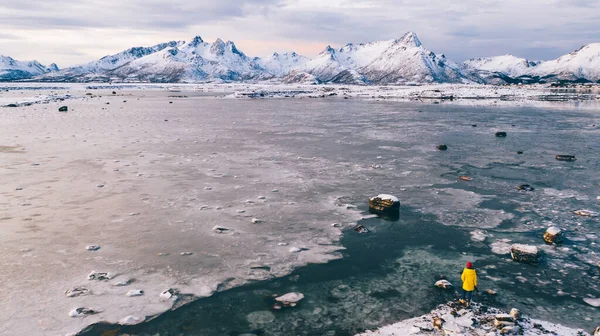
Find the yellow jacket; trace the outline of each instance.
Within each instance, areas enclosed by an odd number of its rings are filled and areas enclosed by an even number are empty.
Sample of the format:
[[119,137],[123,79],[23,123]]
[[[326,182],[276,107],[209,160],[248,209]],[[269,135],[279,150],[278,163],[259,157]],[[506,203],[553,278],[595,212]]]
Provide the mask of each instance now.
[[463,289],[466,291],[474,291],[476,286],[477,286],[477,279],[476,270],[472,269],[465,268],[462,274],[461,279],[463,283]]

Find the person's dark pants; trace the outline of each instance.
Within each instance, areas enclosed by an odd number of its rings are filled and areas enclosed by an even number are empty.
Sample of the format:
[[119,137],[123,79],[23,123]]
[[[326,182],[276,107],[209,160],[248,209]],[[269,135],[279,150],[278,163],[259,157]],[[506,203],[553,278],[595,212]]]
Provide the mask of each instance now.
[[469,291],[463,290],[462,297],[463,300],[465,300],[470,303],[472,298],[473,291]]

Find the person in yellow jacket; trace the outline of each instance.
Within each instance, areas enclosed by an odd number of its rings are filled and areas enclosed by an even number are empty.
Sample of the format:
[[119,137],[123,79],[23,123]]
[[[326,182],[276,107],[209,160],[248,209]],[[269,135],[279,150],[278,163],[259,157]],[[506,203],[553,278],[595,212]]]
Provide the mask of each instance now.
[[469,306],[472,298],[473,293],[476,289],[478,292],[477,283],[477,275],[475,270],[471,262],[468,262],[465,269],[464,269],[462,274],[461,279],[463,283],[463,289],[462,298],[458,301],[461,303],[466,303],[467,308]]

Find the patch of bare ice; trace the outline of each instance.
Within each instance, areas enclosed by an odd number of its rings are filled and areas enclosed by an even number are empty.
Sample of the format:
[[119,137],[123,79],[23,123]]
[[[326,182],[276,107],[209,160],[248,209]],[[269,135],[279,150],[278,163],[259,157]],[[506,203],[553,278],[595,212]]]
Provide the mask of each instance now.
[[492,252],[496,254],[503,255],[510,254],[512,244],[510,244],[511,240],[507,239],[498,239],[490,245],[491,247]]
[[480,207],[480,204],[487,200],[494,198],[496,196],[491,196],[481,195],[474,192],[460,189],[449,188],[438,190],[432,190],[427,194],[414,201],[411,205],[418,206],[420,212],[434,214],[438,217],[438,221],[445,225],[486,229],[498,227],[503,221],[511,219],[515,216],[502,210],[487,209]]

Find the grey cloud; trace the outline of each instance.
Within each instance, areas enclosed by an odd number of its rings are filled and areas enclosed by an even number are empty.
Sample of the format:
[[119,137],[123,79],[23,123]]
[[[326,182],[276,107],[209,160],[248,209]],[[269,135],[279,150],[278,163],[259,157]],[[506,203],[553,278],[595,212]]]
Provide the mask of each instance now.
[[[600,1],[580,0],[470,0],[455,1],[439,0],[347,0],[344,6],[335,7],[323,0],[324,6],[293,6],[308,0],[252,0],[240,1],[212,0],[192,1],[134,0],[111,2],[104,0],[29,0],[25,11],[20,0],[1,0],[0,12],[11,10],[13,14],[0,17],[0,28],[10,35],[12,30],[30,30],[59,28],[74,31],[93,28],[113,29],[148,34],[160,35],[162,40],[170,32],[192,31],[203,36],[219,37],[230,40],[277,41],[339,45],[397,38],[409,30],[416,31],[426,47],[438,53],[445,53],[451,60],[460,61],[470,58],[509,53],[533,59],[551,59],[591,42],[600,42]],[[242,50],[252,56],[254,50]],[[351,6],[359,3],[373,6]],[[179,39],[179,34],[170,39]]]
[[51,1],[30,0],[28,8],[24,9],[21,1],[5,0],[0,5],[0,11],[16,11],[16,13],[2,18],[0,24],[20,28],[28,29],[32,27],[39,28],[69,27],[74,28],[112,28],[158,29],[187,27],[200,23],[218,22],[255,13],[265,13],[271,7],[277,7],[282,0],[248,0],[236,2],[213,0],[204,0],[200,2],[179,1],[133,0],[126,3],[101,1],[95,0],[79,1],[73,0]]

